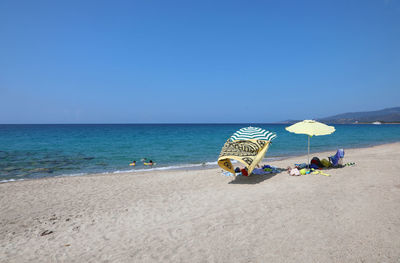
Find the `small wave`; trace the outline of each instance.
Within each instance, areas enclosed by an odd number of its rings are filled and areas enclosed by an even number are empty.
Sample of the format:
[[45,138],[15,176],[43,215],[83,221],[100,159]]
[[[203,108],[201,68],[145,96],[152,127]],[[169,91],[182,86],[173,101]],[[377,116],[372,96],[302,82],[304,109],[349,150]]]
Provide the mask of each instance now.
[[174,165],[161,167],[143,168],[139,169],[119,170],[111,172],[105,172],[101,174],[111,174],[109,173],[115,174],[122,173],[141,172],[159,171],[168,170],[178,170],[188,168],[210,168],[216,166],[217,166],[217,162],[203,162],[205,163],[193,164],[188,164]]
[[5,183],[17,181],[22,181],[26,179],[9,179],[7,180],[1,180],[0,183]]
[[283,160],[289,157],[285,156],[287,157],[281,156],[279,157],[268,157],[263,159],[263,161],[267,162],[278,161]]
[[206,162],[203,164],[208,165],[218,165],[218,162],[216,161],[212,162]]
[[68,176],[72,177],[79,176],[87,175],[89,173],[76,173],[72,174],[64,174],[56,176],[54,177],[63,177]]

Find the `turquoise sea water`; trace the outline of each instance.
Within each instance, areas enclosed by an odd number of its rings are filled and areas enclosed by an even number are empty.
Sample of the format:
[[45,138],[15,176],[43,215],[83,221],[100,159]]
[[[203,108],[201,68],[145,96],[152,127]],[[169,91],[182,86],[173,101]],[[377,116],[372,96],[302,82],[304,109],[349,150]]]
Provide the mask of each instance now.
[[[249,126],[248,124],[119,124],[99,125],[0,125],[0,182],[17,179],[36,178],[64,175],[70,175],[150,169],[172,169],[182,167],[207,167],[215,165],[222,146],[227,139],[238,129]],[[347,148],[362,147],[379,144],[400,141],[400,125],[335,125],[337,132],[327,136],[316,136],[311,139],[311,152],[330,150],[334,153],[337,148]],[[278,137],[274,140],[267,154],[266,158],[272,158],[303,154],[307,154],[307,136],[289,133],[284,128],[288,125],[276,124],[252,124],[252,126],[263,128],[277,133]],[[145,166],[140,161],[143,157],[158,163],[152,168]],[[137,166],[133,168],[128,164],[133,160],[137,160]]]

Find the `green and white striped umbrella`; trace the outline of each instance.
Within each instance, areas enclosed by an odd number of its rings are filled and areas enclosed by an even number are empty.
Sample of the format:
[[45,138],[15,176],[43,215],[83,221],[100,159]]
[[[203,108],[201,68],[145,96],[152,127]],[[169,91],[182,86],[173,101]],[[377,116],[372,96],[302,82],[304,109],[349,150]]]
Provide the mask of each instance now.
[[239,130],[234,133],[230,138],[231,141],[244,140],[252,140],[250,139],[262,140],[271,141],[277,137],[275,133],[267,131],[263,129],[256,127],[247,127]]

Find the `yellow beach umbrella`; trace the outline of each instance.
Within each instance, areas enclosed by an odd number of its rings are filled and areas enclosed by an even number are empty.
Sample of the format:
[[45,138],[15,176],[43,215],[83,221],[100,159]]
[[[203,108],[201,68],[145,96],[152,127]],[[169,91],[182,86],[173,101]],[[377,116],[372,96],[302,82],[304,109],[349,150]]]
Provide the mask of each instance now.
[[331,134],[335,131],[335,127],[326,125],[326,124],[321,123],[314,120],[306,120],[299,122],[285,128],[287,131],[298,134],[304,134],[308,135],[308,165],[309,163],[310,137],[315,136],[327,135]]

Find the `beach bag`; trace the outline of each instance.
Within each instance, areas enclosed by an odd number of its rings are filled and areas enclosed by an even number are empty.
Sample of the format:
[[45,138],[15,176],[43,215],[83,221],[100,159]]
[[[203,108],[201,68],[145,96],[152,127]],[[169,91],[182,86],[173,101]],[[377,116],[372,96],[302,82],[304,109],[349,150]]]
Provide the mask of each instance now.
[[328,168],[332,165],[331,164],[327,159],[322,159],[321,161],[322,165],[326,168]]
[[313,157],[310,163],[311,165],[313,164],[317,166],[317,168],[323,168],[324,166],[321,162],[319,158],[317,157]]
[[245,169],[241,169],[241,172],[243,176],[249,176],[247,170]]

